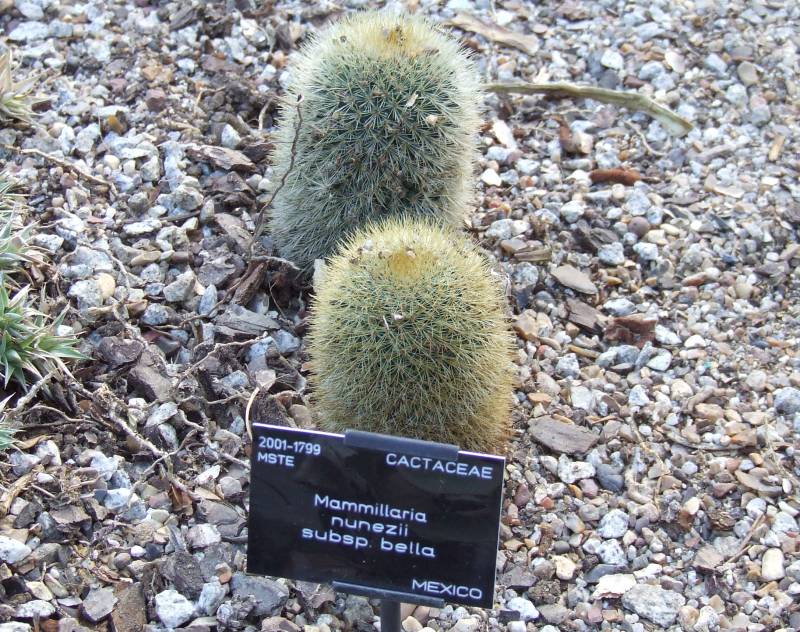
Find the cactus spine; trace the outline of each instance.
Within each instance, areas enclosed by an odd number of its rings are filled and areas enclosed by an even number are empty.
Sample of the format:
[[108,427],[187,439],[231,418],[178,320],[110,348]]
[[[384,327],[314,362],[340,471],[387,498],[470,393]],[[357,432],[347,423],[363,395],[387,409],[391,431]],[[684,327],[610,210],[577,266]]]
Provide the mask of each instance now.
[[470,243],[426,220],[394,218],[355,233],[328,264],[313,306],[309,344],[316,408],[321,426],[333,432],[351,428],[456,444],[468,450],[499,450],[507,439],[512,391],[511,337],[504,313],[504,296],[497,281],[493,279],[486,260]]
[[475,136],[479,125],[478,108],[480,93],[476,71],[458,42],[421,17],[395,16],[380,12],[364,12],[342,20],[305,48],[292,70],[293,80],[284,101],[274,157],[277,183],[285,173],[286,181],[274,200],[270,229],[282,254],[309,272],[315,259],[328,257],[348,234],[366,223],[395,215],[426,216],[447,225],[459,225],[464,219],[463,210],[471,194]]

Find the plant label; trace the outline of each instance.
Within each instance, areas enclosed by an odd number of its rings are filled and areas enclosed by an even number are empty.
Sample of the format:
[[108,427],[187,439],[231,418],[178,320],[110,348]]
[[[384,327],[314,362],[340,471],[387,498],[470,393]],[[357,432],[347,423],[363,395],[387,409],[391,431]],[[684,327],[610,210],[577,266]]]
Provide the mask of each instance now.
[[369,590],[390,591],[420,598],[488,608],[493,605],[496,561],[505,458],[462,451],[449,446],[367,433],[334,434],[261,424],[253,424],[247,572],[315,582],[339,582]]

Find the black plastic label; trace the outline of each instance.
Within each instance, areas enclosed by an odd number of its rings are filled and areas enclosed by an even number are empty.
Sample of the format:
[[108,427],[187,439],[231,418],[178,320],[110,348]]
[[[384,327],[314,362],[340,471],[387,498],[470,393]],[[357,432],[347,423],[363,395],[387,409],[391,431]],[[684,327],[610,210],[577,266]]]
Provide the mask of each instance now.
[[340,435],[254,423],[250,493],[247,571],[251,573],[318,582],[342,582],[370,589],[395,591],[428,599],[489,608],[493,605],[497,546],[505,460],[497,456],[463,452],[443,456],[400,443],[385,449],[352,446]]

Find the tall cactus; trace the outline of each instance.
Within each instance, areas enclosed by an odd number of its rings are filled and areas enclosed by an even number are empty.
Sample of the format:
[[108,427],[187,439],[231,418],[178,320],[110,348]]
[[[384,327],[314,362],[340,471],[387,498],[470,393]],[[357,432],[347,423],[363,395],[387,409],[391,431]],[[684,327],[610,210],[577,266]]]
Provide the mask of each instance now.
[[500,449],[507,438],[512,391],[511,336],[504,314],[504,295],[497,280],[491,276],[486,259],[469,242],[425,220],[394,218],[355,233],[329,263],[317,290],[308,339],[317,414],[323,429],[338,431],[350,428],[457,444],[465,449],[491,451]]
[[475,136],[478,128],[479,84],[475,69],[458,42],[423,18],[372,11],[345,18],[307,46],[292,68],[292,83],[283,102],[274,156],[275,182],[286,181],[273,202],[271,230],[280,252],[306,270],[312,269],[314,260],[331,255],[340,241],[365,223],[400,214],[431,217],[445,225],[458,225],[464,220],[463,209],[471,194]]

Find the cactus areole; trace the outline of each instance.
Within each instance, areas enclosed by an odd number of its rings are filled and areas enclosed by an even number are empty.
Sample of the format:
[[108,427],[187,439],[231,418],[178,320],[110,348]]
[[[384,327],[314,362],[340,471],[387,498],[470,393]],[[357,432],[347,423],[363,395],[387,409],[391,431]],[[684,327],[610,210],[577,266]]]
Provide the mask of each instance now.
[[344,238],[367,222],[398,215],[426,216],[446,225],[456,226],[463,222],[465,204],[471,195],[480,92],[476,71],[458,42],[422,17],[394,16],[380,12],[367,12],[343,19],[306,47],[291,68],[291,84],[283,104],[273,159],[276,170],[274,183],[284,181],[273,202],[271,230],[281,254],[309,272],[315,260],[329,257]]

